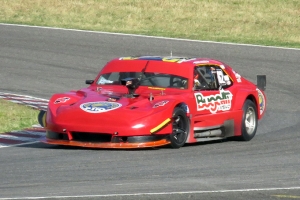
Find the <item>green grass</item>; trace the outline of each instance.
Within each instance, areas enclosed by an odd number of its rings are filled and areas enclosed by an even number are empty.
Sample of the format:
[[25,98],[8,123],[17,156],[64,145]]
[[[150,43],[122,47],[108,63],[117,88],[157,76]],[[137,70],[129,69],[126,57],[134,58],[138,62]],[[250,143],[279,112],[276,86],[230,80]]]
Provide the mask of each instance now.
[[0,11],[0,22],[22,24],[91,30],[149,35],[191,39],[243,43],[266,45],[292,47],[300,48],[300,36],[299,32],[300,22],[300,0],[163,0],[70,0],[66,1],[62,0],[2,0]]
[[24,128],[28,128],[35,124],[38,124],[37,116],[38,114],[38,110],[22,105],[10,102],[6,100],[0,99],[0,133],[8,132],[14,130],[21,130]]

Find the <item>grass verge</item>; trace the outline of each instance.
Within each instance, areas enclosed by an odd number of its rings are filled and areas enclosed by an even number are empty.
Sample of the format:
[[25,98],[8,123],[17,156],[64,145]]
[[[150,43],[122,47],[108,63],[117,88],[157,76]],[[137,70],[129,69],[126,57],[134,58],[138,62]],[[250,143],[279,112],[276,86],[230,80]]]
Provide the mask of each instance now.
[[30,107],[10,102],[6,100],[0,99],[0,133],[8,132],[14,130],[23,130],[21,129],[32,127],[32,125],[37,124],[38,124],[37,116],[39,111]]

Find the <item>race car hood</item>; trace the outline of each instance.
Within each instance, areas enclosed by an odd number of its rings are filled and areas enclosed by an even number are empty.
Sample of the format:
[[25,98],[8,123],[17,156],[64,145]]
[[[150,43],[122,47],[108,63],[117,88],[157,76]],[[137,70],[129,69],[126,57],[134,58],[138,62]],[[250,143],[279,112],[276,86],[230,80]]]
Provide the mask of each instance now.
[[[122,133],[121,129],[127,127],[145,127],[149,125],[150,128],[159,124],[164,120],[172,116],[172,109],[167,109],[175,103],[173,99],[176,93],[162,94],[158,91],[154,93],[149,92],[141,92],[134,97],[128,97],[126,93],[121,91],[117,91],[113,92],[109,90],[103,90],[99,91],[83,89],[76,92],[72,92],[54,95],[50,100],[47,118],[47,123],[50,127],[52,123],[56,125],[61,124],[62,127],[73,127],[81,125],[85,130],[89,127],[98,127],[112,132],[117,130]],[[92,133],[92,129],[88,128]],[[112,128],[114,127],[120,127],[118,128]]]

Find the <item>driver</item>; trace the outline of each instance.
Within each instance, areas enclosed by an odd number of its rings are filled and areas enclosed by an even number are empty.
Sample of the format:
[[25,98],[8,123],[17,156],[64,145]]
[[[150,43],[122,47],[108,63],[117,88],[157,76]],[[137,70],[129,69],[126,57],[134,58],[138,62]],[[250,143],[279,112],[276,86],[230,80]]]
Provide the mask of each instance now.
[[205,81],[203,80],[203,76],[199,73],[197,69],[195,67],[194,72],[194,87],[200,87],[205,85]]
[[200,87],[201,85],[200,81],[198,80],[199,76],[199,74],[195,74],[194,72],[194,86],[196,87]]

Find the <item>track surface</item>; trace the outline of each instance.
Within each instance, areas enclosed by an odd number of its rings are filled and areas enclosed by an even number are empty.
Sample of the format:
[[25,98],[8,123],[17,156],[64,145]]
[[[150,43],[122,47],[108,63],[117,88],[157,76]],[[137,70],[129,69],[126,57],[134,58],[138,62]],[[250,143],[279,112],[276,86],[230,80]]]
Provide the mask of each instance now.
[[[67,148],[47,145],[39,143],[0,149],[0,199],[20,197],[46,197],[50,199],[72,199],[76,198],[93,199],[171,199],[272,199],[300,198],[300,95],[300,50],[285,49],[188,41],[86,32],[0,25],[0,91],[34,96],[47,99],[54,93],[85,87],[84,83],[85,79],[92,79],[105,63],[115,57],[131,55],[167,55],[186,56],[212,57],[226,62],[248,79],[255,81],[257,74],[267,74],[267,113],[259,125],[257,134],[251,142],[224,141],[189,145],[177,150],[166,148],[150,150],[134,150],[126,151]],[[127,196],[121,194],[132,194],[136,196]]]

